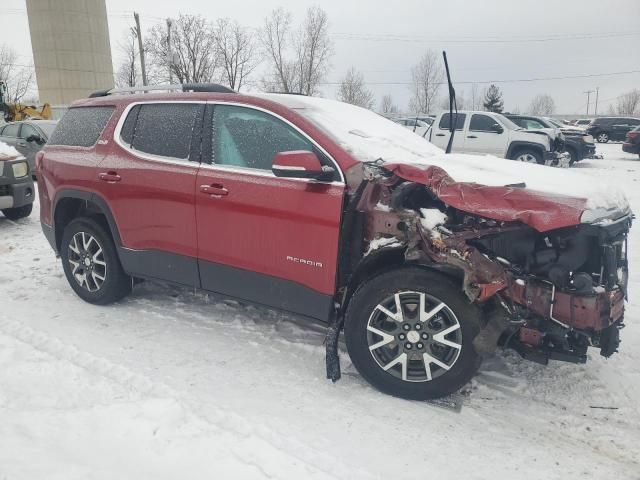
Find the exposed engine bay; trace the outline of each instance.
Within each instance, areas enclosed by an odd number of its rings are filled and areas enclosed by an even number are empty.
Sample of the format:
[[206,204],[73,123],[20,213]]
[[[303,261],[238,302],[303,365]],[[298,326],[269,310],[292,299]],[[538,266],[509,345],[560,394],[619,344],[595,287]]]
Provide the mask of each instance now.
[[[588,346],[599,348],[601,355],[608,357],[617,351],[623,320],[628,276],[627,241],[632,216],[628,211],[617,218],[593,224],[583,223],[576,219],[556,225],[539,210],[535,216],[524,210],[502,211],[500,205],[491,213],[491,205],[474,207],[476,211],[489,212],[493,218],[457,208],[447,201],[448,192],[457,187],[451,179],[417,183],[403,178],[382,163],[365,165],[365,176],[357,193],[357,210],[361,215],[360,234],[353,232],[353,238],[364,238],[359,248],[362,263],[378,255],[401,254],[404,262],[423,265],[459,279],[461,288],[472,303],[482,306],[486,324],[474,341],[474,346],[481,355],[491,354],[498,346],[514,349],[525,358],[545,365],[550,359],[586,363]],[[524,185],[515,185],[505,192],[515,198]],[[555,218],[572,218],[571,210],[559,211]]]

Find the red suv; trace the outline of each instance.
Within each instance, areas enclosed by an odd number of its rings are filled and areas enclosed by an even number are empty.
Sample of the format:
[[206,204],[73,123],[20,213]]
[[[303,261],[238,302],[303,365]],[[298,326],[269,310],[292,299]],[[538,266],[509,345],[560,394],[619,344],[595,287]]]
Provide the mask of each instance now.
[[[327,322],[327,374],[338,379],[337,340],[343,326],[349,355],[360,373],[381,391],[412,399],[434,398],[457,391],[474,375],[484,357],[500,346],[516,349],[523,357],[546,364],[549,359],[584,362],[589,345],[609,357],[618,347],[627,283],[626,239],[632,217],[624,196],[597,194],[598,185],[583,183],[575,172],[560,172],[486,156],[448,155],[413,133],[367,110],[330,100],[279,94],[242,95],[216,85],[184,85],[180,91],[136,93],[133,89],[99,92],[72,105],[37,158],[42,229],[60,258],[69,284],[84,301],[104,305],[124,298],[139,279],[156,279],[215,292]],[[552,174],[571,194],[563,195],[549,190]]]

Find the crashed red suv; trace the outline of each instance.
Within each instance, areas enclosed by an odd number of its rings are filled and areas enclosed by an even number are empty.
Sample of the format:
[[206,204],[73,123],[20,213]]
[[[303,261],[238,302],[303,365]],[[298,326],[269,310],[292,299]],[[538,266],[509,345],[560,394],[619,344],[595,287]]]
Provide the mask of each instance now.
[[447,155],[417,135],[369,111],[331,100],[277,94],[241,95],[216,85],[187,85],[182,90],[160,93],[100,92],[71,106],[37,160],[42,229],[60,258],[69,284],[82,299],[95,304],[108,304],[126,297],[138,279],[156,279],[211,291],[327,322],[327,374],[334,380],[340,377],[336,341],[343,327],[349,355],[362,376],[384,392],[412,399],[434,398],[457,391],[476,373],[482,357],[493,353],[497,346],[513,348],[526,358],[545,364],[551,359],[585,363],[588,346],[595,347],[607,358],[618,349],[627,283],[627,236],[632,218],[625,197],[575,173],[485,156]]

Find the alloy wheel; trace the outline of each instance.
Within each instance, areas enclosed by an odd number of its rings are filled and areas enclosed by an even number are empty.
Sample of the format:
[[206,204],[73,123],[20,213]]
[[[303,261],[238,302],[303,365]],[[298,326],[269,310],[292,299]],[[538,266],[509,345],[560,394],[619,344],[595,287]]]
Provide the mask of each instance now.
[[370,316],[367,326],[367,341],[370,353],[378,365],[386,372],[398,379],[409,382],[427,382],[439,377],[451,369],[458,359],[462,346],[462,332],[460,324],[452,310],[443,302],[427,293],[410,291],[403,291],[387,298],[376,306]]
[[600,133],[597,137],[598,142],[600,143],[604,143],[608,142],[609,138],[607,134],[605,133]]
[[538,163],[536,157],[530,153],[525,153],[520,155],[515,159],[518,161],[529,163],[533,163],[537,164]]
[[68,261],[72,268],[71,274],[80,287],[90,292],[97,292],[103,285],[107,275],[107,266],[104,255],[103,248],[95,237],[88,233],[82,231],[75,234],[72,238],[68,246]]

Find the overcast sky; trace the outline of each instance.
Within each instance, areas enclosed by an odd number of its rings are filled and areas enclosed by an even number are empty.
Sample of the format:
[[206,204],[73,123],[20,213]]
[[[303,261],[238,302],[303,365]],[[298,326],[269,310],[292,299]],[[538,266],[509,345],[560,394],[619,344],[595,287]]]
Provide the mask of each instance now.
[[[607,74],[640,70],[640,0],[609,0],[602,2],[587,0],[495,0],[475,1],[453,0],[371,0],[367,1],[335,0],[310,1],[304,0],[237,0],[229,2],[202,0],[159,1],[155,0],[106,0],[115,68],[121,56],[118,46],[133,20],[132,11],[139,11],[144,29],[179,13],[200,14],[208,18],[230,17],[250,27],[259,27],[271,9],[282,6],[291,10],[295,21],[300,20],[310,5],[319,5],[327,11],[335,50],[327,82],[337,82],[351,65],[362,71],[378,99],[388,92],[402,109],[406,108],[409,100],[410,69],[426,49],[447,50],[454,82],[473,82]],[[539,93],[549,93],[554,98],[559,113],[583,113],[586,109],[586,91],[600,87],[600,112],[605,112],[620,93],[640,86],[640,73],[526,82],[496,82],[504,92],[505,108],[526,110],[533,96]],[[0,43],[8,44],[18,51],[25,64],[32,61],[25,0],[1,0]],[[323,94],[328,97],[335,96],[335,87],[325,86]],[[458,83],[457,90],[469,94],[471,85]]]

